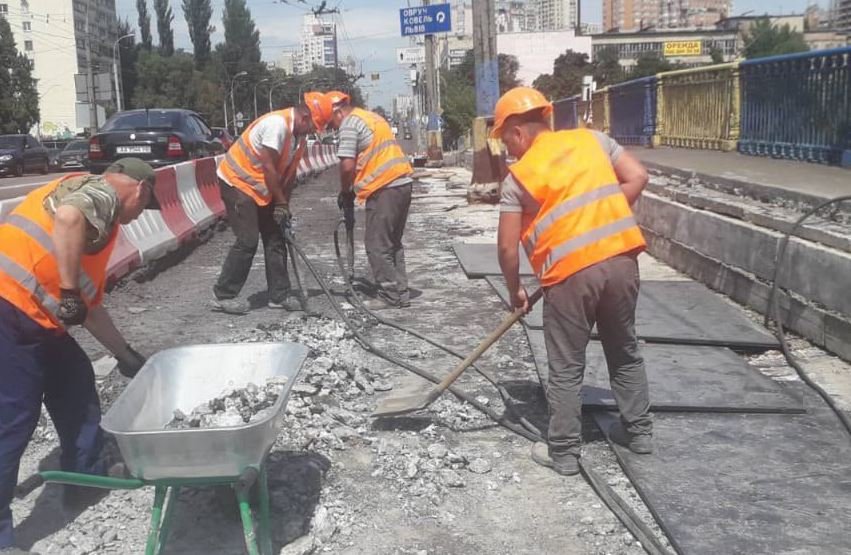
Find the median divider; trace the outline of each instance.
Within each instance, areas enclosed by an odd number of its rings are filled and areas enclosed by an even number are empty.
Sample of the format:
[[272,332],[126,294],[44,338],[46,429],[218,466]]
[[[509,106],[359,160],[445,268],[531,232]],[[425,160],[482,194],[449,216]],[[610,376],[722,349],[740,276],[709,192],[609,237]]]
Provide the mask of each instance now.
[[[141,216],[133,222],[120,227],[117,242],[109,261],[107,273],[109,282],[114,283],[140,266],[154,262],[197,238],[203,230],[209,227],[225,215],[225,208],[221,198],[216,170],[224,155],[185,162],[156,170],[157,180],[155,194],[162,210],[145,210]],[[297,174],[302,180],[335,164],[334,147],[329,145],[313,145],[300,160]],[[0,201],[0,225],[22,200],[24,196]]]

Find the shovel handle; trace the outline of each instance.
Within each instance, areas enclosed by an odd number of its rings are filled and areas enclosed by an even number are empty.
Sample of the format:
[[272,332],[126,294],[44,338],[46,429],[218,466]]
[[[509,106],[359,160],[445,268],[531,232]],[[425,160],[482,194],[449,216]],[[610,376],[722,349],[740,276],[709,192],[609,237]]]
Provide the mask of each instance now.
[[[462,361],[436,386],[434,391],[442,393],[473,363],[515,323],[526,314],[519,310],[515,310],[504,318],[500,325],[483,340],[472,353],[471,353]],[[542,288],[537,288],[528,298],[528,304],[529,310],[542,297],[543,293]]]

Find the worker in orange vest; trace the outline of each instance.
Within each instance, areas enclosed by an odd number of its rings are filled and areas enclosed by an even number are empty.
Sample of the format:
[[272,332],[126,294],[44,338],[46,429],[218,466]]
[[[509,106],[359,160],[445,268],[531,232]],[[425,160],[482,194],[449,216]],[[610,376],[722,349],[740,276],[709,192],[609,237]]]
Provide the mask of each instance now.
[[[146,360],[128,345],[101,304],[107,279],[107,265],[119,232],[119,225],[133,222],[146,207],[157,207],[153,192],[156,178],[153,169],[140,159],[126,158],[111,164],[102,176],[72,174],[53,181],[29,193],[19,206],[0,224],[0,552],[13,551],[13,526],[10,505],[17,479],[19,461],[39,420],[41,407],[44,402],[58,433],[62,452],[60,459],[62,470],[98,474],[106,470],[100,456],[102,444],[101,413],[92,365],[84,351],[67,332],[69,326],[82,325],[118,359],[120,373],[132,378]],[[73,503],[80,489],[66,489],[65,503]]]
[[268,307],[299,311],[300,303],[289,294],[291,287],[287,270],[287,251],[281,225],[289,225],[290,217],[289,202],[299,162],[304,151],[306,135],[312,131],[323,131],[331,116],[331,107],[324,94],[317,92],[309,92],[304,94],[304,104],[268,113],[255,120],[231,146],[218,168],[219,185],[228,220],[236,239],[227,255],[214,290],[213,308],[227,313],[243,314],[249,311],[248,303],[237,299],[247,279],[259,241],[262,237],[264,249],[266,278],[268,289]]
[[521,242],[544,291],[544,330],[549,363],[548,398],[550,419],[547,443],[534,444],[531,458],[563,475],[578,474],[581,439],[581,385],[585,368],[585,351],[596,323],[609,369],[612,390],[620,411],[620,420],[609,432],[611,439],[642,455],[652,452],[652,427],[647,379],[634,328],[635,312],[639,286],[638,254],[645,249],[645,242],[631,210],[649,179],[643,165],[605,134],[588,129],[552,131],[549,124],[553,106],[535,89],[520,86],[505,93],[496,104],[492,136],[500,138],[515,159],[502,185],[498,241],[499,262],[515,309],[528,310],[528,297],[519,279],[519,246]]
[[402,240],[411,201],[413,168],[398,143],[387,121],[376,113],[352,106],[348,95],[337,90],[326,93],[332,104],[332,127],[339,129],[339,143],[337,155],[340,160],[340,193],[338,201],[342,206],[354,196],[366,208],[365,248],[375,283],[377,296],[364,302],[367,308],[410,307],[410,297]]

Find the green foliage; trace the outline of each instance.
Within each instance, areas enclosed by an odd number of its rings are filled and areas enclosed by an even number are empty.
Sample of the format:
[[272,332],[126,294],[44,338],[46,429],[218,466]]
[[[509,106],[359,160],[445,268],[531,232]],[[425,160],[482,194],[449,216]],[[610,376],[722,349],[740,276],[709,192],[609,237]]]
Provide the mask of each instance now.
[[229,94],[231,81],[235,75],[243,71],[248,74],[238,79],[234,88],[234,100],[236,112],[253,113],[253,89],[245,83],[254,83],[268,76],[268,68],[261,62],[260,37],[245,0],[225,0],[222,22],[224,30],[225,42],[216,46],[216,59],[219,66],[220,81],[227,84]]
[[8,21],[0,16],[0,68],[5,68],[5,71],[0,71],[0,133],[27,133],[40,118],[36,83],[32,76],[32,63],[26,56],[18,53]]
[[544,74],[535,79],[532,85],[550,99],[565,98],[580,93],[582,89],[582,79],[584,75],[590,75],[594,73],[595,66],[589,62],[587,54],[575,52],[569,49],[554,60],[553,74]]
[[205,111],[201,105],[201,100],[207,81],[202,73],[195,69],[192,56],[181,51],[169,57],[157,52],[149,52],[141,51],[136,67],[138,80],[133,96],[133,107],[138,108],[186,108],[201,112]]
[[140,32],[142,49],[151,50],[152,46],[152,39],[150,25],[150,18],[147,7],[147,0],[136,0],[136,4],[138,15],[138,25]]
[[625,79],[626,75],[622,67],[619,62],[619,58],[617,48],[613,47],[608,47],[599,51],[594,64],[593,75],[598,87],[603,87],[621,82]]
[[[136,68],[136,64],[141,46],[135,44],[135,39],[125,39],[119,42],[118,49],[120,66],[121,88],[125,108],[130,107],[137,81]],[[118,21],[117,32],[118,36],[123,36],[131,33],[135,30],[127,19]]]
[[212,16],[212,8],[209,0],[183,0],[182,7],[189,31],[190,38],[193,44],[194,56],[197,67],[201,67],[211,59],[211,45],[210,34],[214,31],[214,27],[209,24]]
[[630,79],[652,76],[664,71],[670,71],[675,67],[666,59],[655,53],[645,53],[640,55],[632,71],[629,75]]
[[710,57],[713,64],[719,64],[724,63],[723,53],[720,49],[716,47],[711,47],[709,53]]
[[760,18],[743,35],[743,41],[745,45],[743,52],[744,56],[749,59],[807,51],[810,49],[805,42],[802,34],[791,30],[788,24],[781,26],[773,25],[768,18]]
[[169,0],[154,0],[154,7],[157,19],[157,29],[159,38],[160,48],[163,55],[170,56],[174,53],[174,39],[173,30],[171,26],[174,18],[173,13],[169,4]]

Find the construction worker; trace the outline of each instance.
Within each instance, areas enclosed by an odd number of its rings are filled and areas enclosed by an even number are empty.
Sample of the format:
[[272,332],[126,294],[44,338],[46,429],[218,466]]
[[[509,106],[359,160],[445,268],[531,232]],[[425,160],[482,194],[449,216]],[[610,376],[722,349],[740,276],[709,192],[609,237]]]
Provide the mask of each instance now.
[[338,200],[341,206],[351,201],[352,196],[365,205],[366,214],[365,247],[376,287],[377,297],[364,302],[368,308],[410,307],[410,299],[402,238],[411,201],[413,168],[395,138],[387,121],[377,114],[351,105],[349,96],[339,91],[332,91],[326,94],[332,103],[332,127],[339,129],[339,143],[337,155],[340,160],[340,192]]
[[42,402],[47,408],[60,439],[62,470],[102,475],[106,469],[100,456],[102,444],[101,413],[92,364],[80,346],[67,332],[69,326],[82,325],[118,359],[121,373],[131,378],[142,368],[146,359],[129,346],[101,304],[106,282],[108,260],[117,240],[119,225],[134,221],[146,207],[156,207],[153,191],[156,178],[152,167],[137,158],[124,158],[110,165],[102,176],[76,174],[63,177],[32,191],[0,226],[0,404],[0,551],[24,553],[14,548],[13,527],[10,505],[17,479],[19,462],[38,423]]
[[612,439],[643,455],[652,451],[652,427],[647,380],[634,329],[635,311],[639,287],[637,256],[646,246],[630,207],[648,182],[647,172],[640,162],[605,134],[587,129],[552,132],[549,124],[553,106],[535,89],[520,86],[505,93],[496,104],[492,136],[500,138],[515,159],[502,185],[498,241],[499,262],[515,309],[528,310],[527,294],[519,280],[518,244],[522,242],[534,270],[544,290],[544,330],[549,363],[547,395],[550,419],[547,443],[534,444],[531,458],[563,475],[578,474],[581,439],[581,406],[580,389],[584,373],[586,348],[596,322],[608,366],[612,389],[620,411],[620,420],[609,432]]
[[247,279],[260,237],[264,247],[266,279],[268,288],[268,307],[298,310],[301,304],[289,294],[291,287],[287,270],[287,252],[281,226],[288,225],[290,218],[289,201],[306,136],[310,131],[323,131],[331,116],[331,106],[324,94],[317,92],[309,92],[304,94],[304,104],[291,108],[270,112],[255,120],[232,145],[218,169],[219,184],[229,223],[236,237],[235,242],[228,253],[214,289],[213,309],[234,314],[245,314],[250,306],[237,298]]

